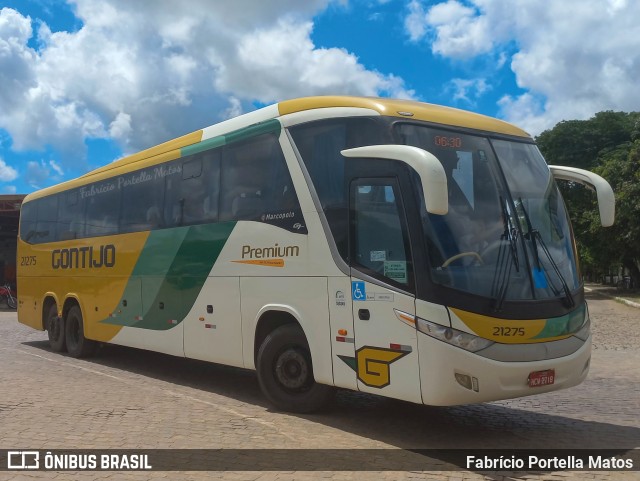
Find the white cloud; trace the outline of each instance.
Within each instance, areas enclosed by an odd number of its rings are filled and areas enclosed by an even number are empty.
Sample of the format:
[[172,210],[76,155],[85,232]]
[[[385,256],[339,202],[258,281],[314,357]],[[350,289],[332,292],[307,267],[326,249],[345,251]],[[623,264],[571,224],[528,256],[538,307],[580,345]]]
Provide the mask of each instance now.
[[290,98],[314,94],[346,94],[377,95],[381,93],[395,97],[409,98],[414,94],[404,89],[402,80],[391,75],[386,76],[374,71],[367,70],[358,60],[356,56],[338,48],[315,48],[310,38],[313,25],[309,22],[299,23],[286,19],[278,22],[275,26],[246,34],[239,42],[236,58],[227,58],[226,68],[221,71],[216,84],[221,91],[231,91],[235,94],[247,98],[252,97],[266,103],[285,98]]
[[455,58],[468,58],[489,51],[493,46],[493,39],[486,23],[481,17],[477,17],[474,9],[465,6],[455,0],[451,0],[446,3],[434,5],[428,12],[426,16],[426,21],[435,31],[436,36],[433,45],[434,53]]
[[129,135],[131,134],[131,115],[123,112],[119,112],[109,126],[109,134],[112,138],[120,140],[122,143],[126,143]]
[[251,108],[254,101],[272,102],[295,96],[334,93],[372,95],[413,96],[400,77],[366,69],[355,55],[342,49],[318,49],[311,40],[312,16],[325,8],[332,0],[281,0],[266,2],[259,0],[240,0],[233,2],[190,1],[186,8],[171,0],[132,2],[128,0],[71,0],[82,26],[77,32],[53,32],[42,22],[36,34],[37,51],[27,45],[33,35],[31,19],[9,8],[0,11],[0,126],[10,132],[15,150],[36,149],[49,145],[63,153],[65,168],[83,168],[87,138],[113,138],[129,153],[211,124]]
[[489,90],[491,90],[491,86],[487,82],[485,78],[468,79],[454,78],[449,83],[447,87],[448,90],[452,91],[453,95],[453,100],[465,102],[473,107],[476,104],[476,100]]
[[24,181],[29,185],[35,189],[42,188],[45,184],[49,184],[52,182],[60,182],[64,174],[62,167],[58,163],[53,160],[47,161],[43,160],[38,161],[28,161],[24,177]]
[[531,134],[536,134],[548,128],[548,120],[544,115],[544,102],[530,93],[526,93],[515,97],[506,95],[501,98],[498,103],[502,113],[503,117],[524,129]]
[[49,164],[52,169],[60,176],[64,176],[64,172],[62,168],[58,163],[53,160],[49,160]]
[[13,10],[4,8],[0,10],[0,86],[0,125],[7,125],[12,121],[21,122],[25,116],[24,107],[28,99],[29,89],[37,87],[37,80],[32,68],[36,58],[36,53],[26,46],[27,42],[32,35],[31,21],[30,17],[24,17]]
[[[526,92],[519,96],[502,98],[499,105],[503,116],[535,134],[563,119],[586,118],[601,110],[640,110],[640,90],[637,85],[640,74],[640,49],[637,42],[640,37],[640,2],[620,0],[567,0],[560,2],[552,0],[477,0],[441,2],[426,9],[414,0],[409,8],[405,23],[407,34],[413,40],[429,41],[433,52],[448,58],[462,60],[487,54],[496,55],[511,64],[518,86]],[[415,23],[422,18],[422,23],[408,27],[407,23],[410,16]],[[414,14],[421,9],[425,13],[421,16]]]
[[414,42],[428,36],[434,53],[448,57],[459,59],[467,59],[491,51],[495,43],[501,39],[500,32],[504,29],[503,25],[490,24],[484,16],[478,14],[478,9],[467,6],[457,0],[450,0],[446,2],[437,4],[426,10],[418,0],[412,0],[409,4],[409,13],[405,20],[405,26],[410,37]]
[[412,41],[417,41],[421,39],[425,36],[427,30],[426,13],[421,3],[417,0],[412,0],[408,5],[409,14],[405,18],[405,28]]
[[43,161],[38,162],[36,161],[27,161],[27,167],[24,180],[29,185],[35,189],[40,189],[49,178],[51,173],[51,168]]
[[28,161],[23,178],[24,182],[35,189],[39,189],[54,182],[59,182],[63,180],[64,172],[63,168],[54,160],[42,160],[38,161]]
[[6,162],[0,157],[0,181],[5,182],[10,182],[14,180],[18,177],[18,173],[16,169],[6,164]]
[[239,99],[230,96],[229,100],[229,104],[228,108],[224,111],[223,118],[227,119],[235,117],[242,113],[242,105]]

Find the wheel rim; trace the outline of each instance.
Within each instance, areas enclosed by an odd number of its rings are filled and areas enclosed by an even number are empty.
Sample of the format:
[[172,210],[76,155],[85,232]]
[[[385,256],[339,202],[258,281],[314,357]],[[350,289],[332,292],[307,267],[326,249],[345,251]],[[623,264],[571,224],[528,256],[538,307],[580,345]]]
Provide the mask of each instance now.
[[275,372],[276,378],[281,385],[288,390],[293,391],[305,390],[310,385],[310,371],[308,362],[305,356],[300,352],[291,347],[280,354],[277,359],[275,365]]

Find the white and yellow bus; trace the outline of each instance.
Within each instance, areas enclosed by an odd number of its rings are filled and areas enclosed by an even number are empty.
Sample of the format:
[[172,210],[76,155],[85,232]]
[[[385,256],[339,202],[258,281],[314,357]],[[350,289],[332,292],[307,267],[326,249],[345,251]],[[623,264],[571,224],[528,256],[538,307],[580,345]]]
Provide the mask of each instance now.
[[18,253],[19,321],[48,333],[51,348],[78,357],[91,355],[99,343],[111,343],[256,370],[263,393],[278,409],[309,412],[325,404],[336,386],[429,405],[454,405],[517,397],[571,387],[583,381],[589,369],[591,341],[589,320],[570,222],[554,177],[590,185],[597,191],[602,225],[613,223],[614,199],[608,183],[590,171],[547,165],[529,135],[513,125],[473,113],[411,101],[349,97],[313,97],[282,102],[215,125],[111,163],[74,180],[30,194],[22,205]]

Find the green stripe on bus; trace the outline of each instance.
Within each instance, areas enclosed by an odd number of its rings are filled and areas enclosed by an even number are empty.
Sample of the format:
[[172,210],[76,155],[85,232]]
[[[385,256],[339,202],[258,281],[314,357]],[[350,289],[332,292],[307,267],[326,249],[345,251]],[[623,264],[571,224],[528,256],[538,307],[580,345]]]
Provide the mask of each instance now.
[[545,326],[541,332],[531,339],[541,339],[561,336],[571,334],[577,332],[582,327],[585,317],[586,304],[583,304],[570,313],[560,317],[547,319]]
[[152,231],[151,232],[120,301],[120,315],[100,321],[109,324],[155,330],[167,330],[182,322],[192,307],[227,240],[235,226],[236,222],[226,222]]
[[281,123],[276,119],[271,119],[220,136],[214,137],[180,149],[181,157],[194,154],[242,140],[267,133],[275,133],[279,134],[281,130]]
[[194,154],[211,149],[215,148],[220,147],[226,144],[225,136],[219,136],[209,139],[205,140],[195,144],[185,147],[180,150],[182,157]]
[[282,127],[278,119],[270,119],[230,133],[225,135],[227,144],[235,142],[263,134],[270,133],[280,133]]

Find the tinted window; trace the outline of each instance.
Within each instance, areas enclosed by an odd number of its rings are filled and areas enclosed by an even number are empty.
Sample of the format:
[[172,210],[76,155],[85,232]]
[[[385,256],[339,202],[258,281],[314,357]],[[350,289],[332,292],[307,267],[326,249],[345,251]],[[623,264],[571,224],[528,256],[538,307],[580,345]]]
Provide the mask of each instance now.
[[38,200],[38,212],[36,230],[34,241],[36,243],[42,243],[56,241],[56,229],[58,205],[58,195],[44,198]]
[[353,204],[353,240],[352,244],[353,254],[353,263],[365,268],[371,275],[384,278],[386,282],[396,283],[406,287],[413,285],[412,264],[409,254],[409,242],[400,204],[397,197],[398,193],[397,183],[393,180],[360,180],[352,186]]
[[253,220],[273,224],[296,233],[307,233],[295,190],[281,149],[276,136],[270,135],[263,135],[256,138],[227,146],[223,150],[220,219],[224,221],[235,220]]
[[120,232],[134,232],[155,229],[163,227],[162,213],[164,192],[164,179],[156,177],[154,168],[149,168],[121,176],[117,180],[122,192],[122,212],[120,222]]
[[387,124],[379,119],[361,118],[348,118],[346,119],[334,119],[315,122],[292,127],[290,131],[303,160],[321,204],[339,252],[343,259],[347,258],[348,212],[348,187],[345,183],[345,159],[340,152],[345,149],[369,145],[392,143]]
[[23,241],[32,243],[35,242],[34,235],[36,231],[37,215],[37,209],[38,201],[32,201],[27,203],[22,204],[20,214],[20,236]]
[[218,221],[218,206],[220,175],[220,150],[218,149],[192,155],[180,160],[180,168],[182,175],[174,175],[166,177],[166,197],[164,213],[166,226],[175,226],[190,225]]
[[114,179],[109,181],[93,184],[80,188],[80,194],[81,198],[86,204],[86,236],[90,237],[97,236],[118,234],[119,230],[118,227],[120,207],[121,193],[117,186],[117,181]]
[[[21,238],[27,242],[38,243],[158,229],[226,220],[253,220],[273,224],[297,233],[306,233],[307,231],[290,175],[276,136],[264,135],[255,138],[195,154],[156,166],[139,170],[56,195],[29,202],[22,207],[21,220]],[[227,172],[225,188],[221,194],[221,159],[224,153]]]
[[58,235],[57,240],[69,240],[84,237],[84,203],[80,201],[80,195],[79,190],[72,190],[59,195],[58,216]]

